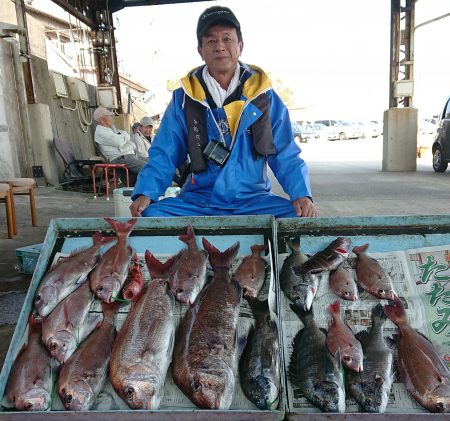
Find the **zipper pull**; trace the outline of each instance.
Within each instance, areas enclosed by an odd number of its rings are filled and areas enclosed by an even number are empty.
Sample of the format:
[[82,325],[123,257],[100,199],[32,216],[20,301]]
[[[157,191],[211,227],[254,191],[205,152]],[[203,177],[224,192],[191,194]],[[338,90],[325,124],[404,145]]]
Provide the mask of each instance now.
[[194,173],[190,173],[192,174],[191,177],[191,184],[193,185],[197,184],[196,183],[194,176]]

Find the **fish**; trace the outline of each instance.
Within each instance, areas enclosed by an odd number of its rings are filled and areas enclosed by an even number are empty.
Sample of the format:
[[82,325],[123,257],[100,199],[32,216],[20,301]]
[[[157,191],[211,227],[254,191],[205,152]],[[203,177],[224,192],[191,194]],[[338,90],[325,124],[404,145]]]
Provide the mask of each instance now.
[[304,326],[296,335],[293,341],[293,349],[290,360],[289,367],[289,376],[293,384],[299,388],[307,400],[315,406],[325,412],[339,412],[341,413],[345,411],[345,390],[339,362],[329,351],[326,345],[326,331],[316,325],[312,310],[306,311],[292,303],[290,307],[299,317],[302,321]]
[[297,267],[294,266],[294,271],[304,274],[311,273],[319,273],[325,271],[330,271],[335,269],[348,258],[350,249],[351,242],[349,238],[339,237],[333,241],[324,249],[315,254],[301,266]]
[[382,268],[378,261],[369,256],[366,252],[370,244],[366,244],[361,246],[355,246],[352,251],[357,255],[355,265],[356,281],[363,289],[379,299],[395,300],[396,294],[393,287],[392,280],[388,273]]
[[209,254],[209,260],[214,272],[213,278],[206,285],[186,312],[177,329],[172,364],[172,374],[175,383],[184,394],[199,408],[224,410],[229,408],[232,402],[237,372],[237,328],[242,290],[239,284],[229,276],[229,269],[239,249],[240,243],[236,243],[222,253],[203,237],[202,242],[205,249]]
[[255,327],[251,326],[249,333],[247,337],[247,341],[239,362],[239,371],[240,383],[243,391],[247,398],[257,406],[260,410],[273,410],[277,408],[279,402],[281,391],[280,356],[278,330],[276,322],[270,319],[268,300],[260,301],[255,298],[247,298],[256,320]]
[[300,237],[296,237],[293,239],[287,238],[286,242],[291,252],[286,258],[283,263],[280,274],[280,284],[282,289],[287,296],[289,298],[294,302],[296,302],[291,298],[294,292],[294,288],[298,283],[298,277],[293,273],[292,268],[302,266],[304,262],[306,262],[308,258],[300,249]]
[[115,323],[116,315],[122,303],[116,302],[109,304],[102,302],[102,308],[104,316],[100,325],[82,342],[80,346],[65,363],[62,367],[59,374],[57,385],[58,394],[65,409],[71,411],[88,411],[93,405],[97,396],[101,389],[107,376],[112,346],[115,336]]
[[344,262],[335,269],[330,272],[329,277],[329,289],[334,293],[343,299],[350,301],[354,301],[358,300],[358,292],[357,285],[349,269],[348,265]]
[[252,254],[248,256],[245,256],[234,274],[236,281],[240,284],[243,289],[243,294],[244,298],[256,298],[258,295],[264,283],[266,262],[260,255],[263,251],[267,249],[267,245],[256,245],[256,244],[251,247]]
[[396,296],[389,304],[384,306],[384,311],[389,319],[398,326],[399,332],[396,338],[396,344],[398,355],[398,364],[400,377],[407,390],[419,404],[432,413],[450,413],[450,370],[447,365],[438,353],[435,347],[430,340],[410,326],[407,319],[407,315],[403,304],[400,298]]
[[113,228],[117,235],[117,243],[110,248],[102,255],[98,264],[89,276],[91,289],[97,298],[108,303],[112,301],[119,293],[128,275],[132,253],[132,248],[127,243],[128,237],[137,221],[136,217],[124,223],[108,218],[104,218]]
[[340,312],[340,302],[337,301],[328,307],[333,319],[329,323],[326,341],[327,346],[332,355],[338,355],[343,365],[348,369],[359,373],[363,371],[363,353],[361,343],[356,339],[354,334],[350,327],[341,319]]
[[208,253],[204,250],[199,250],[196,240],[195,234],[192,225],[187,225],[187,234],[183,234],[179,236],[180,240],[187,244],[188,247],[180,252],[177,263],[174,267],[170,277],[170,288],[176,299],[181,303],[192,304],[203,287],[206,281],[206,269],[208,258]]
[[357,373],[353,371],[347,372],[346,381],[347,387],[350,393],[358,404],[361,411],[373,413],[384,413],[387,406],[391,388],[394,380],[393,359],[393,354],[394,348],[392,342],[383,336],[383,327],[387,318],[383,310],[383,306],[380,303],[372,308],[372,324],[370,330],[366,330],[359,332],[356,336],[362,346],[364,371]]
[[50,355],[41,340],[42,330],[42,324],[31,313],[28,320],[28,339],[27,343],[19,352],[12,366],[6,387],[5,394],[16,410],[23,411],[45,411],[49,409],[51,405],[52,379],[52,359]]
[[62,364],[70,357],[75,350],[78,344],[90,333],[101,318],[101,315],[88,319],[88,313],[94,299],[87,280],[85,280],[81,286],[67,297],[54,309],[50,315],[43,319],[42,330],[42,339],[50,354]]
[[109,379],[114,389],[130,408],[151,410],[158,409],[162,398],[167,370],[172,357],[175,330],[174,317],[175,299],[169,288],[168,282],[170,269],[176,260],[176,256],[162,263],[146,249],[145,260],[152,279],[131,304],[131,308],[114,342],[109,367]]
[[92,236],[94,245],[88,248],[72,252],[69,256],[53,264],[42,280],[35,296],[34,305],[38,313],[42,317],[47,316],[57,305],[60,302],[72,292],[79,287],[96,265],[100,256],[100,247],[110,239],[105,239],[99,231]]
[[124,285],[122,292],[124,299],[130,301],[140,294],[144,286],[144,282],[141,268],[137,254],[133,254],[132,263],[127,281]]

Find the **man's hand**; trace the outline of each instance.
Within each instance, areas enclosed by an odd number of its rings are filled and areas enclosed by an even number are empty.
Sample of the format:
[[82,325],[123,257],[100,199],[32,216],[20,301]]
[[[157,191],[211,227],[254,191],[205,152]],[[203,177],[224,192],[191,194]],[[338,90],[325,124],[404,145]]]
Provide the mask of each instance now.
[[144,196],[140,196],[134,200],[130,206],[130,210],[133,217],[141,217],[141,213],[150,205],[151,201],[152,200],[148,197]]
[[302,217],[317,217],[317,211],[315,206],[311,199],[308,197],[304,197],[294,200],[293,202],[293,206],[296,212],[297,216]]

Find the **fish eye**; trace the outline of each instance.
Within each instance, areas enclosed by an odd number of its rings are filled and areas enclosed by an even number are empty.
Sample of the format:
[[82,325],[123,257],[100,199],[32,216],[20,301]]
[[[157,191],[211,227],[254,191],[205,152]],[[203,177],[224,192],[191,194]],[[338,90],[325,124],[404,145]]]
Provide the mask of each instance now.
[[52,342],[50,345],[51,350],[53,350],[57,349],[58,345],[56,342]]
[[24,409],[27,411],[31,411],[33,408],[33,404],[31,402],[27,402],[24,406]]
[[348,291],[344,291],[343,294],[343,295],[347,297],[348,295],[349,297],[349,292]]
[[103,285],[101,285],[97,287],[96,290],[98,292],[104,291],[103,290]]
[[343,357],[343,360],[346,362],[350,362],[352,360],[350,356],[347,355]]
[[442,402],[437,402],[435,406],[436,410],[436,412],[443,412],[444,410],[444,403]]
[[36,297],[36,301],[40,301],[41,300],[41,296],[39,293]]
[[191,385],[191,387],[194,392],[198,392],[201,388],[201,383],[197,382],[193,382]]
[[175,294],[180,294],[184,292],[185,291],[181,288],[176,288],[175,292],[177,293]]
[[124,393],[126,397],[126,398],[130,399],[134,396],[134,392],[135,394],[134,388],[130,387],[126,387],[124,391]]
[[70,404],[70,402],[71,404],[73,400],[73,396],[71,394],[67,394],[65,398],[65,402]]
[[372,399],[370,398],[366,398],[365,400],[365,404],[369,406],[372,404]]
[[380,295],[385,294],[385,290],[381,289],[379,289],[378,292]]

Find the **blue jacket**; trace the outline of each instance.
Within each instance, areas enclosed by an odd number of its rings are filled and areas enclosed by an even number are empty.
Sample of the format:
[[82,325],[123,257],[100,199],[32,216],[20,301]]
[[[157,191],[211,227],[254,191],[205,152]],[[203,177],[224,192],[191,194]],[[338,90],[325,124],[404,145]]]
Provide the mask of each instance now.
[[[174,91],[172,99],[165,113],[160,126],[149,150],[149,161],[140,171],[132,196],[133,201],[138,195],[144,195],[156,202],[171,184],[176,170],[186,159],[188,152],[187,139],[188,129],[184,112],[185,94],[203,104],[205,108],[208,139],[224,140],[231,151],[229,159],[223,167],[208,161],[208,167],[205,171],[195,174],[190,174],[180,193],[183,200],[201,205],[227,209],[240,209],[240,204],[256,202],[263,196],[271,195],[271,185],[267,175],[267,163],[279,182],[292,201],[298,198],[306,196],[312,197],[307,166],[299,155],[301,151],[294,140],[288,110],[279,97],[273,90],[266,74],[257,67],[241,64],[250,75],[244,83],[241,100],[232,102],[219,109],[211,109],[206,100],[205,92],[196,75],[197,68],[181,80],[182,87]],[[276,153],[259,159],[255,156],[250,128],[251,124],[261,116],[262,112],[249,101],[264,93],[268,95],[270,102],[270,119]],[[227,120],[229,133],[224,135],[216,119],[220,121]]]

